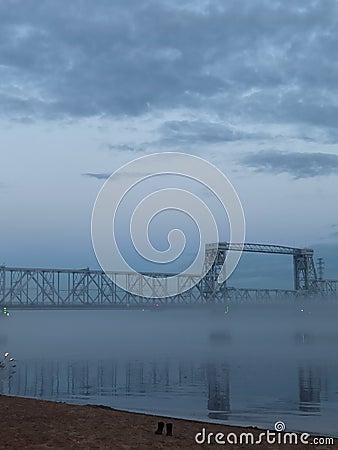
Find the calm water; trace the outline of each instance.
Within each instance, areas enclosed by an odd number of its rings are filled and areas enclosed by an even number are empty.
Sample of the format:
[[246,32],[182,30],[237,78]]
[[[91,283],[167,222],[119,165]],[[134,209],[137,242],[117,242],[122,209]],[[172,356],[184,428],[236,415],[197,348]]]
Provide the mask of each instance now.
[[13,311],[10,319],[0,319],[0,352],[9,351],[17,360],[16,372],[11,375],[5,370],[0,370],[0,393],[86,404],[100,404],[122,409],[217,422],[272,428],[276,420],[284,420],[287,430],[310,432],[338,436],[338,329],[337,325],[338,309],[333,306],[302,305],[281,307],[256,305],[252,306],[231,307],[226,315],[223,310],[208,311]]

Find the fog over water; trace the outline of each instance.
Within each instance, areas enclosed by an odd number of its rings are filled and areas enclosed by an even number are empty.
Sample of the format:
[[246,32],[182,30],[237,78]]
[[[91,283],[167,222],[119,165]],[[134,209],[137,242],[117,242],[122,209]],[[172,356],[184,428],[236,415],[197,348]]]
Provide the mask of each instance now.
[[97,310],[75,311],[11,311],[10,318],[0,318],[0,351],[7,351],[16,358],[16,373],[0,372],[0,393],[76,403],[105,405],[115,408],[225,423],[255,426],[272,429],[275,421],[285,421],[286,429],[337,436],[338,396],[337,324],[338,306],[332,302],[318,301],[302,301],[292,304],[280,304],[232,305],[215,309],[170,309],[122,311]]

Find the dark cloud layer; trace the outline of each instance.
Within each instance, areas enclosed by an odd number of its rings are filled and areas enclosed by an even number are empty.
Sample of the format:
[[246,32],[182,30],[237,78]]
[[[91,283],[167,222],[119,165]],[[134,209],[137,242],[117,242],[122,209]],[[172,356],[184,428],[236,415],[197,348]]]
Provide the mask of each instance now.
[[310,153],[274,151],[264,151],[254,154],[246,155],[241,161],[241,163],[260,172],[277,173],[288,173],[296,178],[306,178],[319,176],[323,175],[338,174],[338,155],[325,153]]
[[[25,120],[38,117],[51,118],[138,115],[154,111],[181,108],[197,111],[209,111],[221,118],[234,117],[257,123],[291,123],[309,127],[317,126],[333,132],[337,124],[338,110],[338,60],[335,55],[338,44],[338,3],[334,0],[296,0],[287,2],[278,0],[179,1],[149,1],[123,0],[94,2],[87,0],[68,1],[64,0],[13,0],[0,3],[0,111],[3,116]],[[201,132],[201,140],[230,140],[237,137],[230,132],[212,129]],[[167,125],[170,136],[177,125]]]

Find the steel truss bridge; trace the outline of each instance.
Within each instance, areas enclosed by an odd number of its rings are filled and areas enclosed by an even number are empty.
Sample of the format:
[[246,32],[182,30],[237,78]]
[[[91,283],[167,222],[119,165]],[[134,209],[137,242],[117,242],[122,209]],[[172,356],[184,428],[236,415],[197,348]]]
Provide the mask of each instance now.
[[[329,298],[336,297],[338,280],[323,280],[318,278],[313,258],[313,250],[274,245],[246,243],[218,243],[206,245],[205,262],[214,261],[208,273],[196,284],[200,277],[195,275],[178,275],[177,282],[179,287],[191,287],[187,290],[174,296],[166,296],[170,275],[152,274],[147,284],[148,297],[132,294],[120,288],[122,284],[133,289],[137,286],[145,283],[143,276],[135,273],[119,272],[111,273],[109,277],[103,271],[86,269],[77,270],[32,268],[23,268],[0,266],[0,306],[20,309],[33,308],[39,309],[58,308],[130,308],[167,306],[248,301],[293,300],[300,297],[317,296]],[[242,251],[247,252],[291,255],[293,260],[294,290],[271,289],[248,289],[229,287],[226,282],[220,284],[218,280],[228,251]]]

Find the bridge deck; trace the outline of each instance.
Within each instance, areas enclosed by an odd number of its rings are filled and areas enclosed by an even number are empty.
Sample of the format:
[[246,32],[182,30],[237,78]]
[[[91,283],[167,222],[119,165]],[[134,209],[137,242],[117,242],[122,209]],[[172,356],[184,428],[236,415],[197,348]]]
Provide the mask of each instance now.
[[313,249],[304,249],[286,246],[265,244],[247,243],[233,243],[219,242],[221,243],[209,244],[206,245],[206,250],[211,250],[215,249],[229,251],[238,251],[259,253],[282,254],[295,255],[302,254],[306,254],[313,255]]

